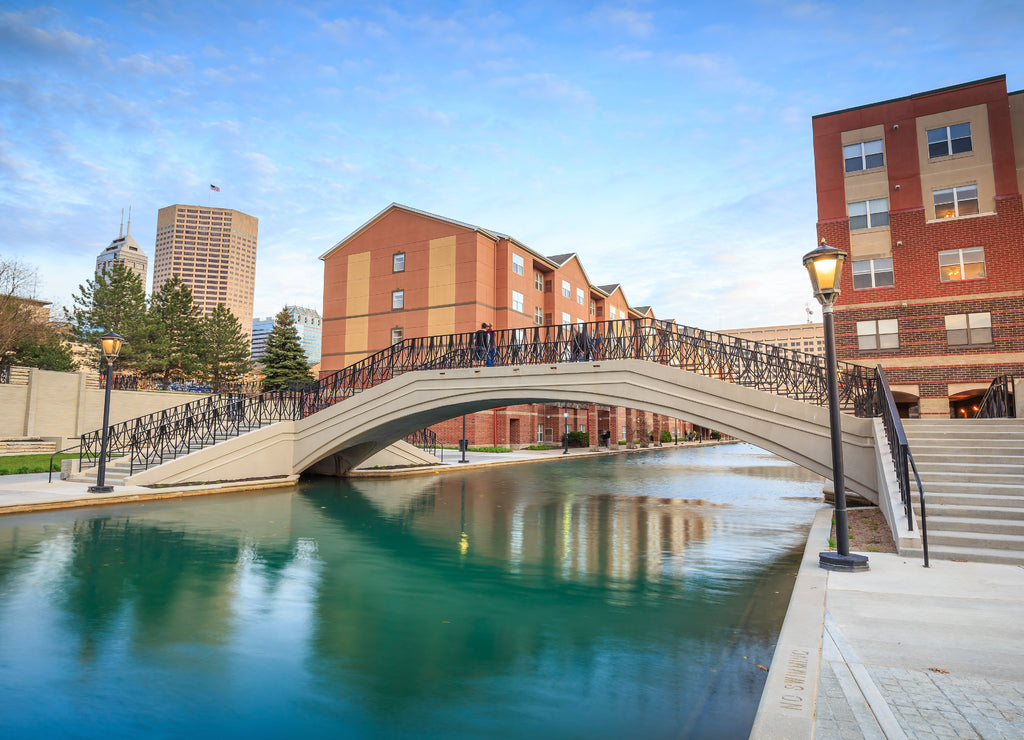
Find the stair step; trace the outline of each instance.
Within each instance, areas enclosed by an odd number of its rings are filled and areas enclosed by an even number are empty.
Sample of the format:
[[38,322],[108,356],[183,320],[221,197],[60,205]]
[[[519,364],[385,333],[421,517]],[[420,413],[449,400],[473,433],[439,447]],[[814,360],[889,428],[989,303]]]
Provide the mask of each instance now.
[[935,531],[928,529],[928,542],[937,546],[943,545],[1017,551],[1024,557],[1024,536],[1009,534],[999,534],[953,531]]
[[[979,562],[1014,565],[1024,565],[1024,552],[1016,552],[980,547],[964,547],[958,548],[941,545],[933,545],[929,542],[929,558],[939,560]],[[923,551],[919,548],[906,548],[900,552],[900,556],[923,558]]]
[[[926,504],[929,522],[936,518],[969,518],[981,521],[991,519],[1019,520],[1024,519],[1024,506],[1015,507],[1001,506],[987,506],[952,504],[938,504],[926,497]],[[915,506],[914,511],[920,517],[919,506]]]
[[974,517],[963,517],[943,516],[936,512],[929,511],[927,521],[929,536],[942,532],[972,533],[979,535],[1009,535],[1024,537],[1024,510],[1018,519],[1009,519]]
[[925,473],[936,476],[945,476],[949,474],[1019,475],[1024,480],[1024,462],[1008,462],[1006,456],[985,456],[988,461],[977,458],[966,459],[947,456],[945,459],[933,459],[933,456],[926,456],[922,459],[914,453],[914,459],[919,472],[924,479]]
[[[1017,495],[968,493],[957,491],[944,492],[931,489],[925,486],[925,499],[926,507],[950,505],[981,509],[988,507],[1024,509],[1024,492]],[[917,508],[919,504],[919,497],[915,494],[912,500],[913,506]]]

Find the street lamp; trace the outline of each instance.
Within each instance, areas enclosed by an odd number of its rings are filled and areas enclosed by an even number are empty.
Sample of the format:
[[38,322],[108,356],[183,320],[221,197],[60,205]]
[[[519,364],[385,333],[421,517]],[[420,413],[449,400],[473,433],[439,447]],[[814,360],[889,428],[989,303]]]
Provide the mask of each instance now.
[[106,360],[106,382],[103,417],[103,425],[101,435],[101,447],[96,485],[86,489],[91,493],[107,493],[113,490],[112,486],[105,485],[106,459],[108,446],[109,428],[109,413],[111,393],[111,387],[113,383],[113,363],[117,358],[122,346],[124,339],[114,332],[108,332],[100,338],[103,353]]
[[568,411],[566,406],[564,413],[564,425],[563,448],[563,454],[568,454],[569,450],[569,442],[568,435],[569,431],[568,422]]
[[841,250],[829,247],[823,238],[820,246],[803,257],[803,263],[809,273],[815,297],[822,304],[825,346],[832,459],[832,472],[835,500],[835,519],[837,552],[826,551],[819,554],[819,566],[825,569],[837,571],[855,571],[868,569],[868,559],[865,555],[850,554],[842,450],[841,427],[836,368],[836,355],[834,337],[833,306],[840,293],[839,285],[846,254]]

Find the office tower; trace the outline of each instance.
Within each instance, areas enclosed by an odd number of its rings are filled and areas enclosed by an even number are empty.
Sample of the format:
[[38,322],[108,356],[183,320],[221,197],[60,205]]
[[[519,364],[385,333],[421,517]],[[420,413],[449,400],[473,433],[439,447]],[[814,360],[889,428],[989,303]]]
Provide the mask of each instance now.
[[119,231],[119,236],[110,243],[97,258],[95,271],[97,275],[108,270],[114,263],[120,263],[139,276],[144,287],[147,279],[148,257],[130,234],[131,216],[129,212],[127,231],[125,230],[122,210],[122,222]]
[[994,377],[1024,373],[1024,262],[1020,259],[1024,237],[1024,91],[1008,93],[1003,75],[813,117],[819,237],[848,254],[835,314],[838,357],[870,366],[882,364],[902,414],[925,417],[970,417]]
[[237,210],[178,204],[159,209],[153,275],[154,292],[173,275],[178,275],[192,291],[195,303],[204,315],[209,315],[218,303],[223,303],[236,317],[247,335],[251,330],[257,249],[258,219]]
[[[311,365],[321,362],[321,353],[322,321],[320,315],[315,309],[296,306],[285,306],[298,333],[300,344],[306,354],[307,360]],[[266,341],[275,323],[275,316],[260,318],[254,318],[252,324],[252,345],[251,356],[254,361],[261,360],[265,353],[266,347]]]

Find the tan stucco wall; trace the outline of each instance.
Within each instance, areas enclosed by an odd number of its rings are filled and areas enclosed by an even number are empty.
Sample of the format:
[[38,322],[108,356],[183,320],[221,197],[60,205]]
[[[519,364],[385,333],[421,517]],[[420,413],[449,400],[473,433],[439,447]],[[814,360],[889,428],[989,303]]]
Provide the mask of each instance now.
[[[101,428],[104,397],[104,390],[87,387],[87,373],[63,373],[31,369],[28,373],[28,384],[0,384],[0,436],[18,437],[27,436],[54,438],[61,449],[83,433]],[[199,394],[162,392],[118,391],[111,391],[110,423],[116,423],[197,400]]]

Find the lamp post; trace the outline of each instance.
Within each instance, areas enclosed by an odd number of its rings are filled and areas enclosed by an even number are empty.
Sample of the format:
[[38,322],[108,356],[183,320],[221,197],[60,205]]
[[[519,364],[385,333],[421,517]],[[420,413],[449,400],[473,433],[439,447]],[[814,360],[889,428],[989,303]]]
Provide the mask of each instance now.
[[565,407],[564,414],[564,425],[563,448],[563,454],[568,454],[569,450],[569,444],[568,435],[569,431],[568,424],[568,412],[567,407]]
[[122,337],[113,332],[109,332],[100,337],[103,354],[106,360],[106,384],[104,401],[103,424],[101,435],[101,447],[96,485],[86,489],[91,493],[107,493],[113,490],[112,486],[105,485],[106,460],[109,438],[109,413],[111,393],[111,388],[113,381],[113,363],[117,358],[124,341]]
[[844,478],[840,416],[834,335],[833,306],[840,293],[839,283],[846,255],[842,250],[829,247],[823,238],[820,246],[803,257],[803,263],[809,273],[815,297],[822,304],[825,346],[832,461],[832,472],[835,500],[835,519],[837,552],[827,551],[819,553],[819,566],[825,569],[837,571],[855,571],[868,569],[868,557],[850,553]]

